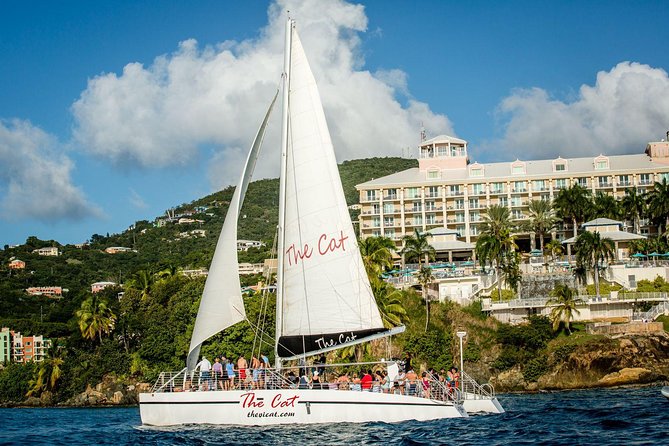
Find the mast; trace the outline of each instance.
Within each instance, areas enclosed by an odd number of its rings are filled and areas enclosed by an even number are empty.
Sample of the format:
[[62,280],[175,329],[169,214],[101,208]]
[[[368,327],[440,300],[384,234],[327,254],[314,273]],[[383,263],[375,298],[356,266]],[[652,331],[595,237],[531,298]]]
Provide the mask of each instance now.
[[283,290],[284,262],[285,224],[285,206],[286,184],[287,160],[289,123],[290,73],[293,19],[288,18],[286,25],[283,79],[283,91],[282,100],[283,104],[282,113],[282,127],[281,148],[280,173],[278,247],[277,254],[278,258],[277,271],[276,319],[275,350],[275,366],[278,371],[281,367],[281,360],[278,353],[279,341],[282,328]]

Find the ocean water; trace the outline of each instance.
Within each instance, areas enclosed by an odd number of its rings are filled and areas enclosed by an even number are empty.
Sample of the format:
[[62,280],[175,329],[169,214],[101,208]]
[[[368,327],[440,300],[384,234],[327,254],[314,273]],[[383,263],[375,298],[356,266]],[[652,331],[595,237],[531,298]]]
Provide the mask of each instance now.
[[390,444],[413,445],[451,444],[466,445],[551,445],[555,444],[630,445],[654,445],[669,444],[669,401],[660,394],[661,386],[639,388],[607,389],[514,395],[499,395],[499,400],[508,412],[500,415],[479,415],[464,419],[453,419],[425,422],[409,422],[394,424],[377,423],[272,427],[243,427],[185,426],[169,428],[154,428],[141,426],[138,408],[105,408],[83,409],[74,408],[0,409],[0,444],[106,444],[121,445],[150,444],[161,445],[184,444],[297,444],[301,445],[314,444]]

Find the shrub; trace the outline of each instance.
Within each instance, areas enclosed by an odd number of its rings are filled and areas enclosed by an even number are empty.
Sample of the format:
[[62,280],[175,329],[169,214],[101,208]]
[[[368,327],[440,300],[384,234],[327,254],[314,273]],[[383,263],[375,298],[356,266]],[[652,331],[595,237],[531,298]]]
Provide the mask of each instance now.
[[536,357],[528,361],[525,365],[523,369],[523,376],[526,381],[532,382],[536,382],[538,378],[547,372],[549,368],[547,362],[546,357],[542,356]]

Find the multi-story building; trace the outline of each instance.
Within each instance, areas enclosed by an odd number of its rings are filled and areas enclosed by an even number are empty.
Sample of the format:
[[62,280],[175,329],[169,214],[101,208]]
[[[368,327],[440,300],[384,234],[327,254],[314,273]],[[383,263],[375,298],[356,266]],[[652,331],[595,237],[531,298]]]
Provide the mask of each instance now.
[[5,364],[10,362],[12,357],[12,340],[13,334],[8,327],[2,327],[0,330],[0,364]]
[[[51,346],[51,340],[43,338],[41,335],[27,336],[22,336],[20,332],[13,332],[8,329],[5,329],[10,333],[12,340],[11,362],[25,363],[33,361],[36,362],[40,362],[46,359],[48,350]],[[3,334],[5,331],[3,327]]]
[[[392,174],[357,185],[362,207],[359,219],[360,237],[385,236],[395,240],[399,247],[403,236],[437,227],[443,227],[455,230],[466,244],[476,242],[487,207],[493,205],[508,206],[513,220],[519,222],[527,218],[528,203],[533,200],[553,200],[562,189],[578,184],[595,193],[602,192],[618,198],[623,197],[626,189],[635,188],[642,194],[651,189],[656,181],[669,180],[669,141],[649,142],[644,154],[567,158],[489,163],[470,163],[467,151],[467,141],[443,135],[422,142],[419,147],[419,167]],[[571,226],[561,223],[554,235],[561,240],[571,236]],[[644,220],[640,232],[647,235],[655,230],[648,221]],[[519,243],[529,245],[529,236],[519,237]]]
[[105,252],[109,254],[115,254],[128,252],[132,252],[133,250],[132,248],[126,247],[107,247],[106,249],[105,247]]

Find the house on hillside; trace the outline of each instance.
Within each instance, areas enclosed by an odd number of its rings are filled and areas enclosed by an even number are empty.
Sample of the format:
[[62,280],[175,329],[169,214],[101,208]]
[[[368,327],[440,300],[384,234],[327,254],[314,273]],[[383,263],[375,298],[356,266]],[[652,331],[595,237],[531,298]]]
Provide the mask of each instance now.
[[240,251],[248,251],[249,248],[259,248],[266,245],[263,242],[254,240],[237,240],[237,250]]
[[114,254],[128,252],[132,252],[133,250],[132,248],[124,247],[109,247],[105,249],[105,252],[109,254]]
[[92,293],[96,293],[108,287],[118,285],[114,282],[107,281],[103,281],[101,282],[97,282],[92,284],[91,287],[91,291]]
[[[601,238],[610,239],[614,244],[614,248],[615,260],[624,260],[629,258],[629,242],[633,240],[646,239],[646,236],[624,231],[622,222],[606,218],[598,218],[582,224],[582,228],[586,231],[591,232],[598,232]],[[561,242],[567,246],[567,254],[571,255],[572,246],[576,243],[577,237],[572,237]]]
[[25,263],[24,261],[18,259],[14,259],[10,261],[8,266],[10,270],[11,269],[25,269],[26,264]]
[[30,287],[25,290],[28,294],[33,295],[44,295],[52,297],[62,297],[63,291],[62,287],[58,286],[43,286],[41,287]]
[[60,253],[57,247],[43,247],[45,248],[41,248],[33,250],[32,253],[34,253],[43,256],[58,256]]

